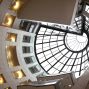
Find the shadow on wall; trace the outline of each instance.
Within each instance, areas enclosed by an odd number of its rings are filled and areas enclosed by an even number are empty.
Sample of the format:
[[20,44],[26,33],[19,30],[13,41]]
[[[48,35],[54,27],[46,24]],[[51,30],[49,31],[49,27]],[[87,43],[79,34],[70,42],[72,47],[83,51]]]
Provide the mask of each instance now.
[[72,88],[73,89],[89,89],[89,85],[87,85],[89,81],[89,67],[85,72],[78,80]]

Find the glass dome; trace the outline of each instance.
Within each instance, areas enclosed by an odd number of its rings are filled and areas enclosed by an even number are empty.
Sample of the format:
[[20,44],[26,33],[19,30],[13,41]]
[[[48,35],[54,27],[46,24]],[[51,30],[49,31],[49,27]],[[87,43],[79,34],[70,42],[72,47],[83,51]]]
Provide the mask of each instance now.
[[[81,25],[81,21],[78,16],[78,18],[75,19],[74,24],[75,28],[81,29],[83,31],[82,35],[68,33],[67,31],[61,31],[55,30],[55,28],[53,29],[46,26],[44,26],[40,27],[38,31],[37,31],[35,43],[35,50],[37,51],[35,51],[37,59],[41,66],[46,72],[46,73],[51,74],[56,74],[61,73],[59,74],[70,72],[74,72],[76,77],[77,77],[81,76],[88,67],[89,65],[89,37],[88,24],[87,26],[88,22],[88,18],[86,16],[85,20],[86,18],[85,22],[85,26],[83,30],[80,25]],[[50,26],[49,23],[48,26]]]

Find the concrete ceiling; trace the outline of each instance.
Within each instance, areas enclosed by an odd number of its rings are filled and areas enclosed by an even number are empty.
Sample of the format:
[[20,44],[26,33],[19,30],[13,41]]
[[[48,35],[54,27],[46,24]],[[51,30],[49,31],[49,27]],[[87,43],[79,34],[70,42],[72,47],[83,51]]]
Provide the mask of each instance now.
[[57,23],[61,24],[65,24],[70,25],[72,22],[75,16],[77,8],[77,5],[79,0],[28,0],[27,4],[23,7],[25,8],[22,8],[18,14],[18,18],[30,19],[31,20],[43,21]]

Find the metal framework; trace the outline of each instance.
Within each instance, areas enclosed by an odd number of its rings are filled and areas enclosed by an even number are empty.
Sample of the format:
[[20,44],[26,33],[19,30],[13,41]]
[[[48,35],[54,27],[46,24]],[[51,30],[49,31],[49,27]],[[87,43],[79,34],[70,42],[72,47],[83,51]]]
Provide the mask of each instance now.
[[[88,68],[89,64],[89,18],[85,16],[81,15],[81,16],[76,17],[73,25],[73,29],[77,29],[74,32],[70,30],[69,31],[69,27],[65,27],[65,29],[63,29],[63,25],[57,25],[59,24],[54,25],[52,24],[50,25],[49,23],[45,25],[43,24],[42,23],[37,31],[35,41],[35,53],[39,63],[44,70],[49,74],[64,73],[70,72],[70,71],[74,72],[76,77],[78,77],[83,74],[86,69]],[[80,32],[81,30],[81,35],[79,35],[80,33]],[[79,32],[79,33],[75,33],[78,32]]]

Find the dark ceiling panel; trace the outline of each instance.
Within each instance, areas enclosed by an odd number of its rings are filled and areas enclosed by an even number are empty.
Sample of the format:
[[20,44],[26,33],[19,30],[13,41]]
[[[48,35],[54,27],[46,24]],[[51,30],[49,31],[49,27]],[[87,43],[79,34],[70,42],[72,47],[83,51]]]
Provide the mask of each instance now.
[[25,4],[27,5],[23,7],[25,8],[21,8],[23,9],[19,12],[18,17],[24,19],[22,18],[27,19],[41,21],[51,22],[55,23],[64,24],[70,25],[72,20],[74,19],[76,12],[77,6],[76,2],[77,4],[78,0],[28,0],[27,4]]

